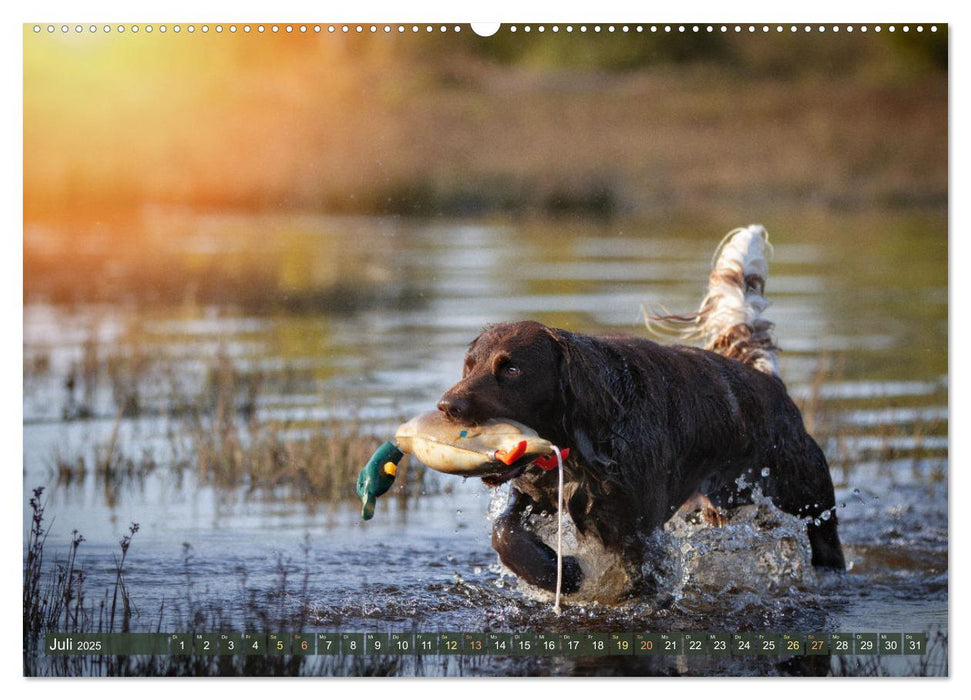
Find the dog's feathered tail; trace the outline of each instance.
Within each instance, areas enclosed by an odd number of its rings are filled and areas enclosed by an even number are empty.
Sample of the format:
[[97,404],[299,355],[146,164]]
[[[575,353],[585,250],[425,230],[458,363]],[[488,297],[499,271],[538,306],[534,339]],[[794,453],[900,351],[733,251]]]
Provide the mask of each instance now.
[[771,252],[767,231],[761,225],[751,225],[729,232],[716,249],[706,295],[697,312],[691,314],[645,315],[647,326],[652,332],[675,336],[684,341],[702,341],[705,348],[747,364],[765,373],[779,376],[777,348],[772,337],[773,324],[762,316],[769,303],[763,294],[768,271],[767,251]]

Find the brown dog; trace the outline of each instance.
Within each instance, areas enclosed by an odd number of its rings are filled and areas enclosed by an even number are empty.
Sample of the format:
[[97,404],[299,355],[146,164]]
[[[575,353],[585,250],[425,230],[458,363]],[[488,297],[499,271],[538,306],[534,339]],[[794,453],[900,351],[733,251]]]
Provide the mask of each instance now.
[[[837,530],[833,487],[824,454],[805,430],[801,416],[776,373],[775,347],[768,333],[772,326],[761,317],[766,266],[763,251],[767,238],[760,227],[748,227],[725,239],[710,280],[708,296],[697,315],[665,318],[707,338],[714,351],[682,346],[664,346],[632,335],[594,337],[547,327],[532,321],[492,325],[477,337],[467,351],[462,379],[444,394],[438,406],[452,421],[473,425],[494,418],[511,419],[527,425],[558,446],[572,448],[564,467],[568,513],[582,536],[593,536],[625,561],[631,581],[642,583],[647,536],[662,525],[690,498],[700,492],[722,507],[747,502],[756,486],[782,510],[806,518],[814,566],[844,569],[844,561]],[[482,479],[491,487],[512,480],[509,507],[494,523],[493,545],[505,565],[528,583],[553,591],[556,579],[556,555],[528,526],[529,513],[556,512],[557,476],[529,465],[514,465],[506,473]],[[577,591],[585,575],[574,557],[564,558],[563,592]]]

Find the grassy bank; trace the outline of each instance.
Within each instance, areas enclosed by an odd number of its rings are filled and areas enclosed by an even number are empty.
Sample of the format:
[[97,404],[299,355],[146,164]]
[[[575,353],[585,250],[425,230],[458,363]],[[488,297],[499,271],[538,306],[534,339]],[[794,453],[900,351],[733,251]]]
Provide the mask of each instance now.
[[[947,200],[947,31],[902,34],[793,32],[685,34],[501,33],[487,41],[466,31],[444,35],[195,36],[153,33],[58,37],[26,30],[24,56],[24,291],[27,301],[230,305],[256,313],[353,313],[372,308],[406,308],[421,305],[421,288],[386,264],[407,249],[406,217],[477,217],[477,221],[598,219],[609,221],[693,217],[715,221],[804,220],[804,212],[945,212]],[[353,215],[368,215],[371,231]]]
[[947,33],[776,32],[706,33],[502,33],[485,41],[466,31],[439,35],[328,34],[296,36],[85,35],[68,39],[25,31],[25,214],[28,220],[97,217],[154,204],[266,211],[442,215],[597,215],[652,213],[663,207],[689,208],[813,201],[836,207],[939,205],[945,201],[947,178]]

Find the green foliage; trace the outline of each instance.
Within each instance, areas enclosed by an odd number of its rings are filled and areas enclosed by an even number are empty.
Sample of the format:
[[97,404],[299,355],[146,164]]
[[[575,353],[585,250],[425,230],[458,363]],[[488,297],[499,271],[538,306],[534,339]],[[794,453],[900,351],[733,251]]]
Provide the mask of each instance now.
[[549,31],[512,32],[505,28],[492,37],[484,38],[470,33],[465,35],[466,47],[473,53],[506,64],[521,64],[545,68],[551,67],[622,72],[665,63],[681,63],[731,58],[729,47],[722,35],[704,32],[694,33],[651,33],[617,30],[610,32],[604,28],[598,33],[591,26],[583,33],[577,25],[571,33],[562,28],[556,32]]

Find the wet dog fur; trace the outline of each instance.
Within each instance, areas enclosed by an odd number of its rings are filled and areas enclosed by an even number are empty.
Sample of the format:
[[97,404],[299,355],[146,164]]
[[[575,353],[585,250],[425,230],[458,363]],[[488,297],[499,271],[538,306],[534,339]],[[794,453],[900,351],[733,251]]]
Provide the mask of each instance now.
[[[552,443],[572,450],[564,466],[566,510],[581,535],[595,537],[608,549],[621,555],[636,589],[650,584],[649,536],[699,493],[721,508],[749,502],[754,487],[785,511],[806,519],[814,567],[846,568],[838,534],[833,486],[824,454],[805,428],[802,417],[775,370],[774,345],[760,350],[745,342],[760,320],[720,329],[712,344],[718,351],[679,345],[663,345],[631,335],[590,336],[526,321],[492,325],[468,346],[461,380],[443,395],[437,407],[453,421],[472,425],[496,418],[512,419],[530,427]],[[509,505],[494,523],[492,542],[504,565],[530,584],[553,591],[556,580],[556,554],[527,525],[529,513],[557,512],[557,473],[528,465],[515,465],[504,474],[483,479],[490,487],[511,481]],[[563,559],[563,592],[576,592],[585,575],[573,556]],[[737,284],[747,287],[765,280],[746,280],[740,267]],[[745,357],[730,357],[732,347]],[[742,341],[725,341],[741,333]]]

